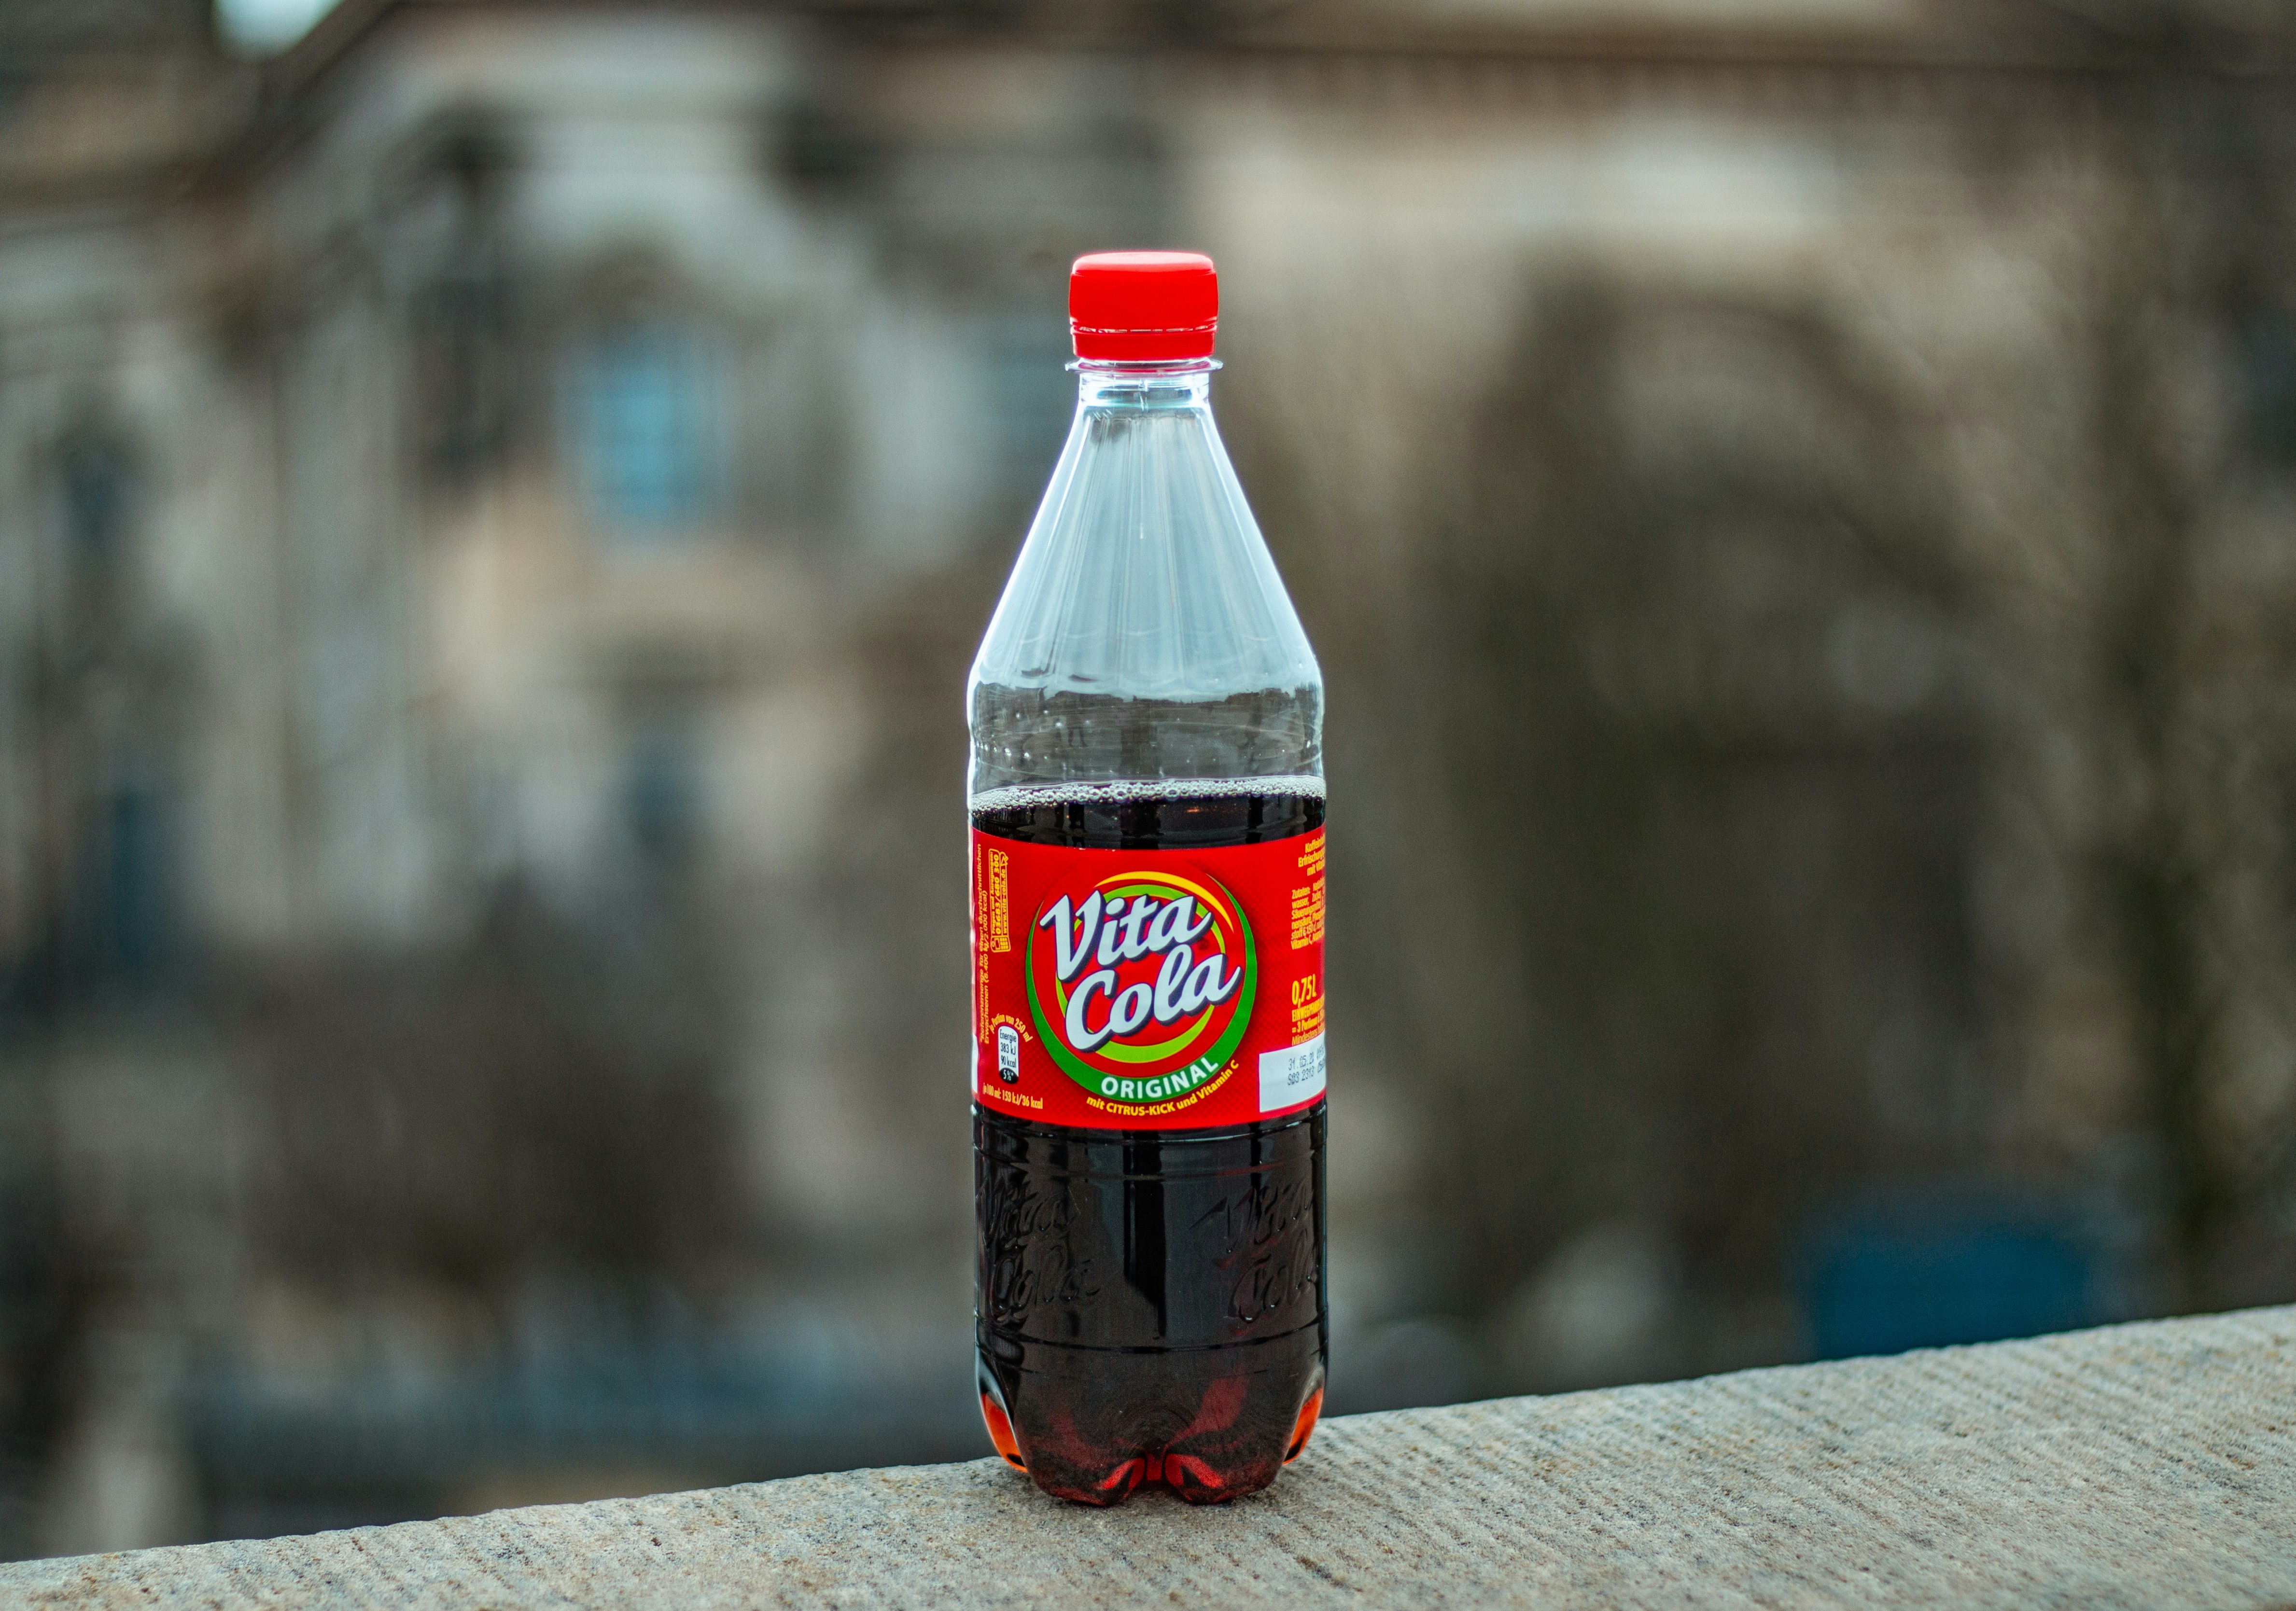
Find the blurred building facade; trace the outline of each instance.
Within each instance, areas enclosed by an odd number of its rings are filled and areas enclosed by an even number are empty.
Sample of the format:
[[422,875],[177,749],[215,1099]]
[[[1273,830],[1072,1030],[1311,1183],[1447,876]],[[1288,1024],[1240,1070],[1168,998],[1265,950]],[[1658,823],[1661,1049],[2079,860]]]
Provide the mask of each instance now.
[[965,1126],[956,1090],[962,673],[1065,421],[1064,267],[1085,249],[1180,240],[1215,252],[1227,284],[1221,415],[1332,680],[1340,1046],[1333,1266],[1339,1408],[1627,1378],[2296,1293],[2287,722],[2296,427],[2296,136],[2273,9],[1755,0],[1728,5],[569,5],[534,0],[349,0],[276,61],[233,62],[196,0],[12,7],[0,167],[0,977],[7,980],[0,1550],[86,1549],[855,1462],[968,1454]]

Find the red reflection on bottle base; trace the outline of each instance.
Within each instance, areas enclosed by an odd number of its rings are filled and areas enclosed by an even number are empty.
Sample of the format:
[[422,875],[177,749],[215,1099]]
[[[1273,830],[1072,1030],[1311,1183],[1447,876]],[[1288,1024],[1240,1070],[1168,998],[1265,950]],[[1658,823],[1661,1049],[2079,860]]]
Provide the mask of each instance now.
[[1022,1457],[1008,1416],[988,1390],[983,1390],[980,1398],[983,1417],[993,1444],[1000,1457],[1015,1470],[1025,1472],[1028,1468]]
[[1287,1465],[1297,1460],[1304,1451],[1317,1424],[1324,1395],[1323,1388],[1319,1386],[1310,1395],[1300,1413],[1283,1462]]

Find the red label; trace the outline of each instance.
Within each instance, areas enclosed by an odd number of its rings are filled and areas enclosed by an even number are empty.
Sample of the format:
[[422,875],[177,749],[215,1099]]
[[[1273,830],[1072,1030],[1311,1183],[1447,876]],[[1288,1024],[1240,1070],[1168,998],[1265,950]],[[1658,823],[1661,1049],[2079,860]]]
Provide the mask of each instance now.
[[986,1108],[1061,1125],[1122,1130],[1197,1129],[1236,1125],[1301,1109],[1324,1094],[1324,838],[1322,830],[1267,843],[1208,850],[1135,852],[1047,846],[972,832],[975,1099]]

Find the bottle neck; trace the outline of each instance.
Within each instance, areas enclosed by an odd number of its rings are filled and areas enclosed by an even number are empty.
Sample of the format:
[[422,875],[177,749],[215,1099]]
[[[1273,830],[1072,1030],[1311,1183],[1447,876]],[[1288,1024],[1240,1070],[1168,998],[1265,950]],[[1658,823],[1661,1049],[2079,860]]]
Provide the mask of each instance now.
[[1120,363],[1080,359],[1069,366],[1078,374],[1079,407],[1098,411],[1199,411],[1208,409],[1211,373],[1220,366],[1216,359],[1201,358],[1155,363]]

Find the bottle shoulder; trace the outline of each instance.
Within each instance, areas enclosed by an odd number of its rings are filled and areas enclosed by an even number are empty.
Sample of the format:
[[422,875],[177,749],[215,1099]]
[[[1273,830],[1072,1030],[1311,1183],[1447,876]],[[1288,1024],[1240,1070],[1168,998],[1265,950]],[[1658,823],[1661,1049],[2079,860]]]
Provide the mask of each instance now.
[[1197,702],[1266,691],[1320,689],[1320,667],[1206,408],[1138,411],[1080,408],[973,666],[972,686]]

